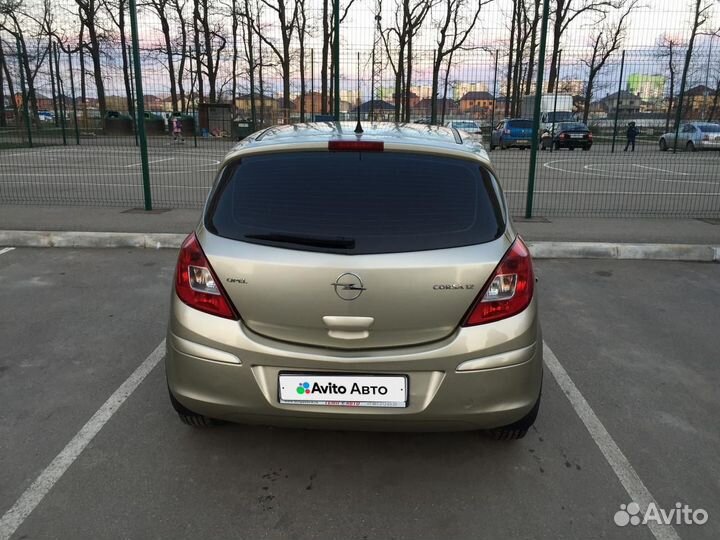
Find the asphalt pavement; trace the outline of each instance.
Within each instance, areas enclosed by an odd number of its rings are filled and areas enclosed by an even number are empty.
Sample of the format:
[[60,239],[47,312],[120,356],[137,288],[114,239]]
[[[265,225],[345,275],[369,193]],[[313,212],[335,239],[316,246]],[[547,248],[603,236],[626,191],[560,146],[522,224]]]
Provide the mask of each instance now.
[[[539,152],[534,181],[534,214],[539,216],[628,217],[689,217],[720,218],[720,151],[663,153],[651,141],[639,145],[635,153],[623,152],[620,144],[613,151],[611,143],[599,140],[589,152],[564,150]],[[7,203],[98,206],[141,207],[145,203],[139,151],[129,137],[73,145],[4,150],[0,167],[0,201]],[[217,165],[234,143],[230,140],[214,141],[201,140],[196,148],[190,138],[183,144],[173,144],[168,138],[153,138],[149,153],[150,185],[154,206],[158,208],[198,208],[202,206],[215,176]],[[530,152],[518,149],[496,150],[489,154],[506,194],[512,212],[517,215],[525,214],[528,187]]]
[[[631,502],[624,475],[634,472],[658,505],[669,510],[678,502],[706,510],[710,519],[703,525],[679,525],[662,529],[663,538],[710,539],[720,537],[720,466],[716,450],[720,441],[717,351],[720,347],[720,265],[634,261],[556,261],[537,261],[544,340],[610,438],[627,459],[630,471],[607,457],[609,442],[587,426],[587,414],[558,382],[555,369],[546,369],[543,402],[536,427],[520,442],[497,442],[476,433],[442,434],[399,434],[294,430],[227,425],[200,432],[180,423],[169,406],[161,361],[122,403],[20,523],[12,538],[345,538],[349,539],[428,538],[660,538],[645,525],[615,525],[615,513]],[[5,514],[33,484],[89,420],[163,341],[175,254],[172,250],[17,249],[0,254],[0,343],[0,395],[4,396],[0,417],[0,514]]]

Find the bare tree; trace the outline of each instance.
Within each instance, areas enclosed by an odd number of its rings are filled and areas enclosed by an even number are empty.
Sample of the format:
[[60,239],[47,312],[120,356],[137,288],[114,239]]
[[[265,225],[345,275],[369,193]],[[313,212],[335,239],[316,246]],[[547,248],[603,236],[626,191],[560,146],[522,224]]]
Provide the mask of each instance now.
[[531,91],[534,72],[536,49],[537,51],[537,32],[541,14],[540,12],[541,0],[533,0],[534,8],[534,15],[530,25],[530,43],[528,57],[528,66],[526,74],[524,95],[529,95]]
[[290,49],[292,37],[295,29],[298,15],[298,1],[294,1],[290,7],[286,0],[261,0],[261,2],[276,14],[279,23],[278,28],[280,33],[281,43],[280,47],[268,36],[256,27],[255,29],[262,41],[269,46],[278,59],[282,71],[283,87],[283,104],[285,123],[289,123],[290,113],[290,88],[291,66],[291,53]]
[[[690,36],[686,50],[679,92],[681,100],[684,94],[689,70],[691,62],[695,40],[701,29],[710,18],[710,14],[712,3],[710,0],[692,0],[693,14]],[[681,103],[679,101],[676,112],[675,127],[677,131],[681,116]],[[713,31],[713,33],[718,33],[720,29]],[[675,145],[677,145],[677,136],[675,139]]]
[[[178,112],[178,101],[172,41],[170,33],[170,26],[168,16],[170,13],[169,7],[170,3],[169,0],[148,0],[147,4],[157,16],[160,22],[161,31],[163,38],[164,48],[161,52],[165,53],[167,60],[166,66],[168,71],[170,86],[171,101],[173,112]],[[127,0],[118,0],[123,3]]]
[[[334,10],[334,1],[330,6],[330,0],[323,0],[322,15],[322,39],[321,62],[321,114],[328,114],[328,104],[332,101],[329,89],[329,80],[332,80],[332,71],[334,68],[329,60],[330,56],[330,52],[334,44],[334,32],[333,23],[335,11]],[[356,0],[349,0],[344,6],[340,5],[340,24],[342,24],[346,18],[349,10]]]
[[89,41],[86,45],[93,63],[93,73],[100,113],[101,117],[104,117],[106,112],[106,101],[104,83],[102,73],[100,44],[103,38],[101,29],[98,21],[101,4],[99,0],[75,0],[78,7],[78,12],[82,26],[87,30]]
[[300,121],[305,122],[305,102],[306,88],[305,65],[305,41],[308,33],[306,5],[305,0],[297,0],[298,6],[298,18],[297,25],[298,31],[299,53],[300,87]]
[[463,47],[469,36],[477,23],[481,8],[493,0],[474,0],[476,4],[468,17],[464,17],[462,13],[466,7],[470,4],[470,0],[445,0],[445,10],[438,29],[439,33],[433,64],[431,100],[431,123],[435,124],[437,120],[437,103],[440,71],[443,63],[447,63],[445,70],[450,71],[452,54]]
[[604,18],[608,10],[617,6],[617,2],[610,0],[554,0],[554,14],[552,28],[552,53],[548,79],[547,92],[553,92],[558,79],[558,59],[562,37],[572,23],[582,14],[595,13],[601,21]]
[[184,81],[184,75],[186,67],[188,42],[187,29],[184,11],[186,0],[170,0],[171,5],[177,18],[177,24],[179,31],[179,35],[176,39],[176,47],[180,52],[180,59],[178,67],[177,78],[180,104],[186,114],[189,106],[185,96]]
[[623,8],[619,18],[613,23],[603,25],[595,34],[592,38],[592,51],[590,57],[581,60],[589,69],[587,82],[585,90],[585,95],[583,113],[583,123],[587,123],[591,101],[593,96],[594,86],[595,80],[598,74],[604,67],[609,57],[619,49],[625,36],[627,19],[633,10],[637,7],[639,0],[630,0]]
[[[395,122],[400,121],[401,117],[408,122],[410,115],[410,88],[412,76],[412,41],[415,35],[419,32],[424,21],[429,12],[436,3],[436,0],[395,0],[394,25],[380,32],[387,56],[395,76]],[[393,60],[390,42],[392,41],[397,52],[397,59]],[[382,7],[380,2],[378,9],[379,13]]]
[[11,78],[2,42],[0,38],[0,100],[2,100],[3,117],[1,121],[3,126],[5,125],[5,118],[4,109],[5,101],[3,83],[3,75],[7,82],[9,97],[16,125],[19,125],[19,117],[17,104],[14,98],[15,93],[12,78]]
[[656,56],[661,59],[667,62],[667,71],[669,76],[668,93],[668,99],[665,122],[665,132],[669,131],[670,127],[670,122],[674,103],[676,74],[678,69],[677,63],[678,59],[678,55],[677,48],[684,46],[679,40],[668,35],[664,34],[658,39]]
[[[36,126],[40,128],[35,80],[38,72],[48,54],[48,48],[44,40],[42,31],[30,31],[26,37],[25,31],[31,18],[26,17],[22,0],[4,0],[0,5],[0,29],[6,30],[14,38],[19,49],[20,63],[18,67],[24,73],[27,90],[27,98],[31,115]],[[35,40],[31,45],[32,51],[28,49],[28,40]]]
[[130,73],[128,49],[126,35],[126,25],[125,14],[127,7],[127,0],[107,0],[105,4],[106,10],[112,21],[118,29],[119,33],[122,63],[123,80],[125,89],[128,114],[133,117],[135,114],[131,88]]

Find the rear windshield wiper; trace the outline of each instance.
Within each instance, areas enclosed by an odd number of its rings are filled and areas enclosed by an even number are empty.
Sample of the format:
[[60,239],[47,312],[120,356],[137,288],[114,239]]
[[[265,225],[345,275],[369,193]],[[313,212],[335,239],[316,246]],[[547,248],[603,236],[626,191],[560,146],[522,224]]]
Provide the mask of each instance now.
[[354,249],[355,245],[355,239],[343,237],[319,237],[272,233],[264,234],[260,233],[258,234],[247,234],[243,236],[247,239],[261,240],[275,242],[309,246],[342,249]]

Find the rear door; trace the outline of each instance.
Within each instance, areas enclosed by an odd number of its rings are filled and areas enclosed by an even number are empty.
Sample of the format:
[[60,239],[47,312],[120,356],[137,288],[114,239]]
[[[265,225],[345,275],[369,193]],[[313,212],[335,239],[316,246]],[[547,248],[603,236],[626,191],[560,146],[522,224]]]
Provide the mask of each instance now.
[[229,168],[208,209],[204,230],[199,236],[204,251],[248,328],[267,337],[302,344],[349,349],[404,346],[442,339],[453,332],[510,245],[490,174],[478,162],[426,155],[384,152],[324,152],[286,153],[248,157]]

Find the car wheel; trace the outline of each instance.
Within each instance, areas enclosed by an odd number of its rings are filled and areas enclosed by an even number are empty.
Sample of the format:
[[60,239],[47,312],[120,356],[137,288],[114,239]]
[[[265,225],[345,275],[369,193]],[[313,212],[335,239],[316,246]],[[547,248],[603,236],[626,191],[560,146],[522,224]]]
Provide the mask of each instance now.
[[506,150],[507,148],[504,144],[502,140],[502,138],[499,142],[500,149],[502,150]]
[[696,148],[693,142],[689,140],[686,146],[687,151],[691,152],[695,152],[696,150]]
[[541,393],[532,409],[521,419],[509,425],[493,429],[489,431],[489,435],[496,440],[513,440],[522,439],[533,425],[538,415],[541,398]]
[[659,147],[661,151],[667,151],[668,149],[667,143],[666,142],[664,138],[661,138],[659,141]]
[[178,401],[168,387],[168,391],[171,403],[174,409],[183,423],[198,428],[205,428],[221,424],[221,422],[219,421],[194,412],[188,409]]
[[574,151],[575,149],[575,147],[571,146],[569,147],[569,151]]
[[554,146],[554,150],[560,150],[560,146],[559,142],[556,141],[553,146]]

